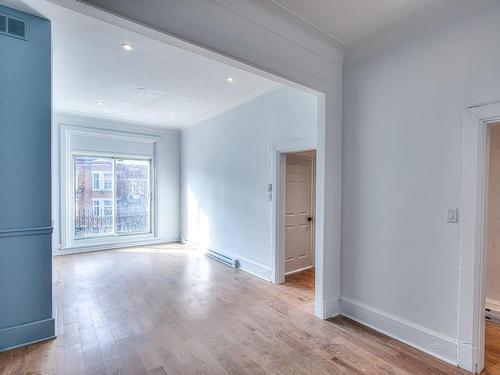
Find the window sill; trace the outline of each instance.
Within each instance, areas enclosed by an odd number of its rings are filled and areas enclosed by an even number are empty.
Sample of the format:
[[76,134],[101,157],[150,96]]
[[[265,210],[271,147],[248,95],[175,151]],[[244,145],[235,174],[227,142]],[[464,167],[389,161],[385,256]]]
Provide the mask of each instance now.
[[176,242],[178,239],[172,240],[163,239],[150,234],[148,235],[134,235],[131,239],[128,235],[127,238],[119,237],[113,237],[112,240],[103,241],[101,237],[100,241],[91,240],[93,241],[86,240],[78,241],[78,244],[73,243],[69,246],[54,250],[52,255],[62,255],[75,253],[99,251],[104,250],[109,250],[130,247],[148,245],[170,242]]

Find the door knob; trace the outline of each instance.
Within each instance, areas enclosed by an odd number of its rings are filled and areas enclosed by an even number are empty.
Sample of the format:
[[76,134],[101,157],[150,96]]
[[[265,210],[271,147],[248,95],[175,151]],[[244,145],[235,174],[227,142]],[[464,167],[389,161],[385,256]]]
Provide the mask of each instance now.
[[310,222],[314,219],[312,217],[308,217],[307,220],[309,222]]

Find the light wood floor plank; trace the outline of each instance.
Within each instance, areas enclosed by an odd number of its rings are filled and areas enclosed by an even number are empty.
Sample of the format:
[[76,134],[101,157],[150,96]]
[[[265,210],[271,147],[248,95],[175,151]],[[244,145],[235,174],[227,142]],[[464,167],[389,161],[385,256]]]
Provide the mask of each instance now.
[[[54,261],[54,285],[58,315],[58,339],[0,353],[0,374],[142,374],[153,375],[200,374],[392,374],[467,374],[465,372],[406,345],[342,317],[324,321],[313,316],[314,270],[288,275],[284,285],[273,285],[243,271],[227,267],[182,244],[169,244],[56,257]],[[486,362],[499,367],[500,357],[489,356]]]

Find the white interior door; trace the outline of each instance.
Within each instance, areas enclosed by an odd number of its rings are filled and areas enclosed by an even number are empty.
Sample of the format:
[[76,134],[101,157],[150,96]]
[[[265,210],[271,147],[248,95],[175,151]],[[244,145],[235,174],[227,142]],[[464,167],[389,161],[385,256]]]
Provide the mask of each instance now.
[[287,155],[286,162],[286,188],[285,221],[285,273],[289,273],[301,269],[313,266],[313,219],[312,215],[313,211],[313,160],[306,158],[291,155]]

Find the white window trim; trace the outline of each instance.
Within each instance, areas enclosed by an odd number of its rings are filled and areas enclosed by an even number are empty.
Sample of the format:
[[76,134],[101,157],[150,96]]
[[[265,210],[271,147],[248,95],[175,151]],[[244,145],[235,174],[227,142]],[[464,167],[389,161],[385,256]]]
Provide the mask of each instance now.
[[[159,136],[90,128],[61,124],[60,128],[61,136],[60,150],[61,174],[61,250],[65,252],[82,249],[90,250],[104,246],[115,247],[121,244],[144,244],[158,240],[158,204],[157,193],[158,189],[157,168],[157,155]],[[74,176],[75,172],[73,159],[74,155],[107,157],[139,160],[142,159],[151,161],[151,195],[150,199],[151,203],[151,231],[147,233],[142,233],[122,235],[109,235],[75,239],[74,232],[74,198],[75,186]],[[111,141],[151,144],[153,152],[145,154],[129,152],[129,153],[110,152],[95,150],[88,150],[76,149],[72,144],[72,137],[79,135],[95,137],[101,140],[105,139]]]

